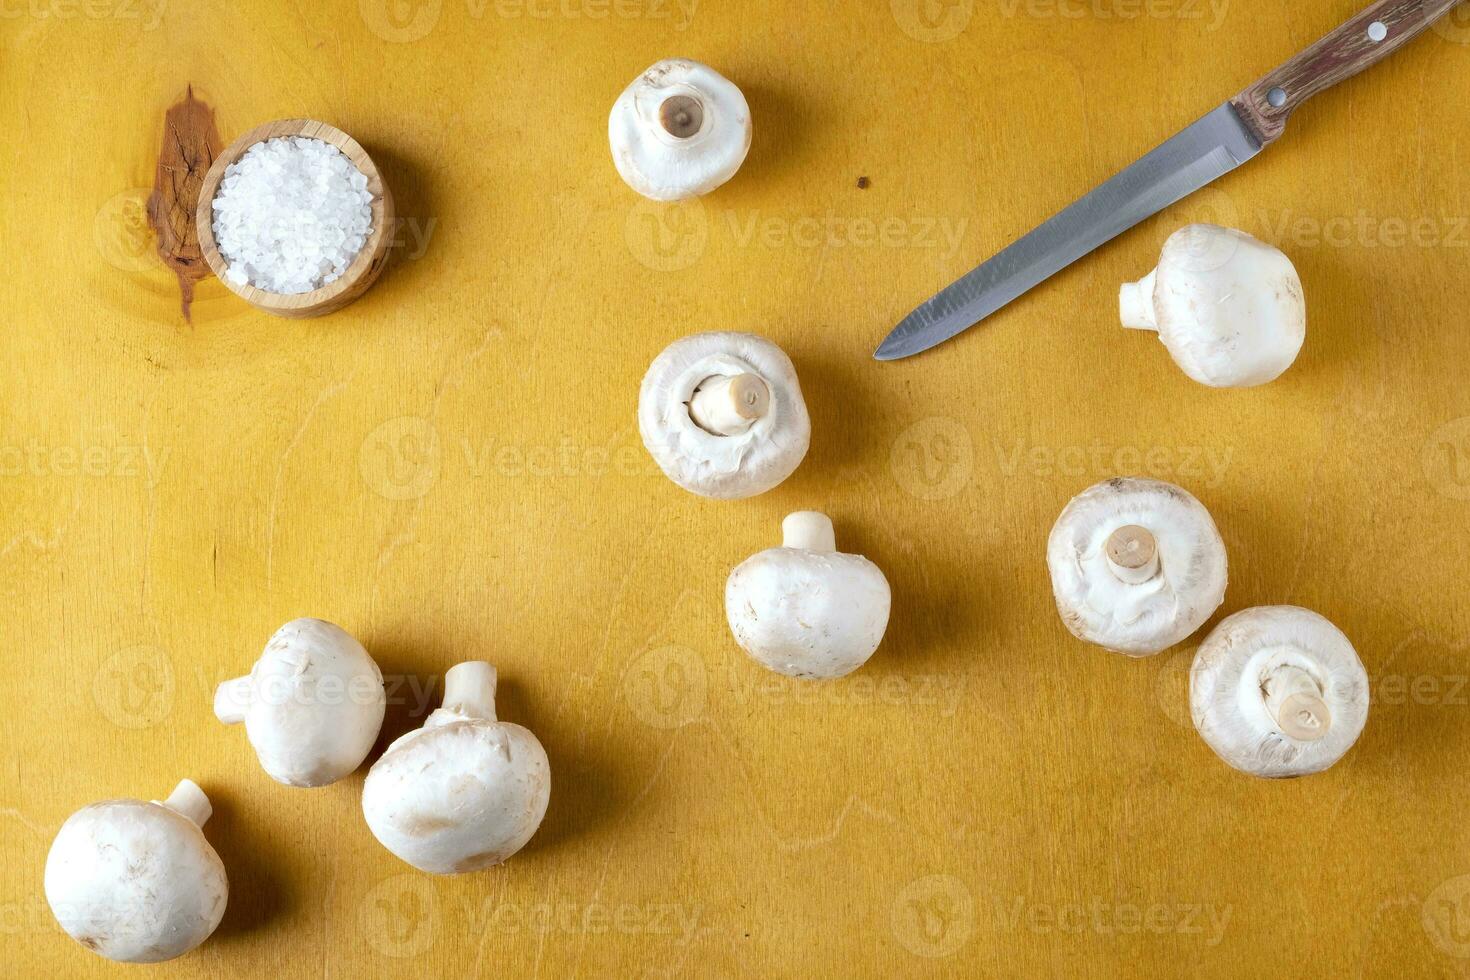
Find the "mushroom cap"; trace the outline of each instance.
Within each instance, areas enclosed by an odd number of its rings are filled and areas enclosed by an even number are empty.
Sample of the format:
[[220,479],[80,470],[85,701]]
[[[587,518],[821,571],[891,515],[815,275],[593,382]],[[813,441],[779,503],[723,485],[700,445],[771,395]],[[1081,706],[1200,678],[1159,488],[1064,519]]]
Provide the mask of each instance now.
[[535,735],[521,725],[456,716],[440,708],[423,728],[398,738],[370,770],[364,785],[362,804],[366,820],[375,837],[396,856],[420,870],[442,875],[475,871],[501,863],[521,849],[531,838],[543,819],[549,801],[550,769],[547,755]]
[[1242,231],[1198,223],[1178,230],[1165,241],[1155,278],[1153,300],[1159,336],[1180,368],[1196,381],[1214,387],[1247,387],[1271,382],[1287,370],[1297,357],[1305,339],[1306,310],[1302,283],[1290,259],[1280,251]]
[[[729,180],[742,164],[750,148],[752,129],[749,107],[738,87],[709,67],[685,58],[659,61],[631,83],[617,99],[609,116],[609,138],[614,161],[620,175],[636,192],[658,201],[675,201],[707,193]],[[673,136],[661,122],[661,108],[667,99],[682,96],[698,101],[702,116],[698,130],[688,137]]]
[[827,679],[845,676],[863,665],[875,652],[885,633],[891,606],[891,588],[879,567],[863,556],[778,546],[755,554],[734,569],[726,582],[725,605],[729,625],[739,646],[756,661],[779,674],[802,679]]
[[[1324,616],[1296,606],[1268,606],[1245,609],[1221,620],[1197,651],[1190,674],[1190,711],[1199,734],[1221,759],[1238,770],[1262,777],[1291,777],[1323,771],[1341,758],[1358,739],[1369,711],[1369,681],[1363,665],[1349,639]],[[1301,670],[1311,679],[1331,719],[1325,735],[1305,741],[1284,733],[1267,707],[1267,695],[1283,668]]]
[[[794,366],[783,350],[765,338],[739,332],[713,332],[687,336],[672,343],[652,362],[641,384],[638,415],[643,443],[665,474],[678,485],[696,494],[719,499],[738,499],[760,494],[780,484],[799,466],[810,445],[810,421]],[[719,436],[700,427],[691,417],[688,403],[701,384],[712,377],[756,374],[766,383],[770,394],[768,409],[742,432]]]
[[73,938],[97,954],[115,961],[146,963],[165,961],[189,951],[207,939],[221,921],[227,903],[228,883],[222,862],[195,822],[161,803],[122,798],[95,803],[78,810],[64,822],[49,851],[44,874],[44,894],[59,924]]
[[[1064,624],[1077,638],[1129,656],[1151,656],[1183,640],[1200,627],[1223,601],[1227,580],[1227,563],[1224,543],[1208,511],[1195,497],[1177,486],[1157,480],[1133,477],[1111,479],[1094,485],[1069,502],[1056,521],[1048,541],[1047,558],[1057,608]],[[1123,582],[1111,569],[1106,546],[1114,531],[1131,525],[1148,529],[1156,540],[1158,572],[1142,583]]]
[[359,642],[339,626],[317,619],[304,618],[285,623],[271,638],[249,674],[249,698],[242,707],[247,735],[264,770],[275,780],[290,786],[315,787],[328,785],[356,770],[373,746],[383,723],[386,699],[380,668]]

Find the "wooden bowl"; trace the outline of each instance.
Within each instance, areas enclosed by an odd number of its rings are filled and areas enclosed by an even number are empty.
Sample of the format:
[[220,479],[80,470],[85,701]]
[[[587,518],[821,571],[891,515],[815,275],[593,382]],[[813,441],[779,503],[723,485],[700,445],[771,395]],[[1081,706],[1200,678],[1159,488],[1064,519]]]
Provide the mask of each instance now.
[[[227,147],[213,163],[203,181],[196,210],[197,235],[204,258],[214,275],[235,293],[266,313],[289,318],[315,317],[334,311],[353,301],[370,287],[386,265],[395,217],[392,195],[377,168],[359,143],[344,132],[322,122],[304,119],[286,119],[263,124],[246,132]],[[318,139],[338,147],[367,179],[367,188],[372,195],[372,229],[362,248],[337,280],[307,292],[294,294],[272,293],[250,285],[235,284],[226,277],[228,264],[220,252],[212,230],[212,204],[225,170],[252,146],[265,140],[286,136],[304,136]]]

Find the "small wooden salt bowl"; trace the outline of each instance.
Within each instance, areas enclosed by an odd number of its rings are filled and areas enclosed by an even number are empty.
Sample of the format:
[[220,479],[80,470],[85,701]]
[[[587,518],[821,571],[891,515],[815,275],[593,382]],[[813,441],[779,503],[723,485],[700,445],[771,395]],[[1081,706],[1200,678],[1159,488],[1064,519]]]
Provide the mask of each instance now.
[[[377,168],[359,143],[343,131],[319,121],[286,118],[252,128],[229,145],[212,164],[202,184],[196,212],[196,228],[201,251],[210,269],[229,289],[259,309],[280,317],[305,318],[331,313],[354,300],[369,288],[386,265],[395,217],[392,195]],[[338,279],[308,292],[293,294],[272,293],[247,284],[237,284],[226,278],[228,264],[220,252],[212,229],[213,201],[227,167],[238,160],[251,146],[271,138],[300,136],[318,139],[338,147],[367,179],[367,189],[372,195],[372,229],[361,250]]]

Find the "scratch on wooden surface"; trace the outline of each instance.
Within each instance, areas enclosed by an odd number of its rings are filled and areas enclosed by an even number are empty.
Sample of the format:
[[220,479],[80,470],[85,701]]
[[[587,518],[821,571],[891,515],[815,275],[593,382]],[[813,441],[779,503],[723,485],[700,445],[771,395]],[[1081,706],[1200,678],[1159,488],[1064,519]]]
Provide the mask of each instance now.
[[1285,577],[1283,584],[1283,595],[1296,596],[1313,537],[1314,512],[1319,480],[1327,469],[1322,463],[1332,454],[1336,417],[1335,413],[1324,422],[1322,450],[1306,471],[1309,475],[1304,482],[1302,493],[1304,506],[1300,541],[1295,550],[1290,571]]
[[[156,528],[157,501],[152,479],[144,479],[143,485],[146,518],[143,529],[140,583],[139,596],[140,609],[146,609],[150,582],[150,568],[154,535]],[[155,397],[150,399],[145,408],[142,419],[142,440],[144,457],[148,459],[149,451],[148,432],[150,419],[153,407],[157,400],[156,392]]]
[[[469,978],[476,978],[480,975],[486,942],[492,933],[490,925],[487,921],[477,926],[479,937],[476,947],[476,955],[469,974]],[[481,906],[482,912],[487,911],[498,903],[502,884],[506,880],[506,876],[493,876],[490,889]]]
[[[331,900],[337,879],[341,851],[334,848],[332,852],[330,867],[324,884],[321,909],[323,948],[328,951],[332,950],[331,937],[332,913]],[[328,977],[331,957],[327,956],[323,962],[323,978]]]
[[[642,555],[636,556],[618,586],[603,632],[596,659],[591,666],[591,676],[596,681],[608,657],[611,643],[611,635],[625,601],[630,583],[637,581]],[[656,630],[645,638],[638,650],[651,650],[665,635],[663,631],[669,623],[678,621],[685,603],[699,598],[693,589],[684,589],[671,603],[664,623]],[[552,707],[552,718],[559,720],[562,715],[562,709],[573,695],[569,687],[563,690]],[[614,732],[615,720],[611,715],[605,715],[604,737],[610,736]],[[579,729],[579,749],[585,746],[587,733],[584,729]]]
[[1405,908],[1411,908],[1422,906],[1423,901],[1416,893],[1411,893],[1401,896],[1392,896],[1379,902],[1375,909],[1375,916],[1387,911],[1393,911]]
[[[616,429],[605,441],[594,445],[609,459],[613,458],[616,449],[626,440],[635,433],[635,425],[629,424]],[[605,468],[591,476],[594,491],[607,487],[610,492],[616,492],[613,484],[608,483],[611,468]],[[595,517],[590,516],[572,526],[582,531],[588,531],[597,527],[598,523]]]
[[348,378],[330,385],[323,389],[306,413],[284,449],[278,462],[270,501],[266,528],[267,542],[266,565],[266,585],[268,590],[272,583],[275,527],[286,465],[322,405],[331,398],[348,388],[356,372],[354,371]]
[[[533,963],[532,977],[539,977],[541,964],[545,950],[547,937],[551,932],[551,928],[547,928],[539,930],[536,954]],[[548,905],[553,886],[553,881],[548,881],[543,892],[543,902]]]
[[[717,722],[710,720],[704,723],[714,732],[731,756],[741,763],[738,767],[747,796],[764,829],[771,837],[779,850],[791,853],[809,850],[831,843],[840,835],[849,817],[854,810],[873,821],[889,827],[900,827],[900,821],[893,814],[865,803],[856,793],[850,793],[838,809],[826,832],[807,837],[782,834],[770,817],[762,801],[767,798],[756,785],[751,772],[738,748],[725,734]],[[917,833],[912,827],[904,831],[909,835],[934,839],[932,835]]]
[[647,797],[661,778],[673,753],[676,744],[679,740],[679,736],[688,726],[683,726],[674,730],[665,746],[652,774],[641,789],[635,794],[629,803],[627,808],[630,812]]
[[[313,33],[318,35],[327,34],[327,38],[313,42],[312,48],[319,50],[327,43],[331,43],[336,58],[340,63],[344,58],[341,30],[329,30],[341,26],[341,17],[327,15],[322,18],[327,24],[325,28],[313,21],[311,15],[319,6],[315,3],[307,4],[297,0],[293,6],[302,23]],[[338,96],[350,96],[350,91],[339,87]],[[338,73],[338,81],[345,81],[345,76]],[[409,5],[410,11],[413,5]]]
[[73,521],[80,512],[80,496],[74,492],[71,511],[63,522],[52,526],[49,538],[33,530],[22,531],[12,536],[0,550],[0,558],[5,558],[20,547],[28,546],[36,552],[45,553],[58,549],[70,530]]
[[23,812],[15,808],[0,809],[0,815],[15,820],[34,833],[44,838],[48,835],[47,830],[27,817]]
[[[432,425],[436,425],[440,415],[444,395],[449,388],[458,386],[458,377],[491,347],[493,341],[502,337],[502,330],[497,326],[492,326],[485,331],[476,347],[459,360],[439,378],[425,418]],[[374,616],[377,608],[382,571],[390,565],[399,548],[414,541],[425,498],[421,496],[415,500],[402,531],[390,538],[378,555],[369,605],[370,616]]]
[[[646,798],[661,778],[673,753],[679,733],[683,731],[682,727],[675,730],[665,745],[652,774],[641,789],[626,806],[630,813]],[[601,868],[594,888],[591,893],[591,901],[595,903],[600,900],[603,887],[606,881],[615,847],[610,844],[603,852]],[[587,946],[587,933],[583,931],[578,946],[578,967]]]
[[[603,888],[610,870],[612,858],[616,849],[615,845],[610,843],[603,851],[601,866],[595,883],[590,895],[590,903],[600,903]],[[578,945],[576,963],[573,974],[579,973],[587,945],[588,933],[583,930]]]
[[897,827],[899,822],[893,815],[868,805],[852,793],[841,807],[826,832],[809,837],[783,836],[767,821],[768,828],[772,832],[777,849],[789,853],[796,853],[824,846],[837,839],[854,810],[875,821],[890,827]]
[[436,409],[443,389],[452,384],[458,385],[460,375],[491,348],[492,342],[499,339],[503,336],[503,332],[499,326],[492,325],[482,336],[479,344],[456,363],[445,373],[436,389],[435,405]]
[[34,550],[40,552],[50,551],[58,546],[67,533],[68,525],[60,525],[52,528],[52,536],[48,539],[33,531],[22,531],[11,538],[0,551],[0,559],[9,556],[11,552],[24,545],[29,545]]

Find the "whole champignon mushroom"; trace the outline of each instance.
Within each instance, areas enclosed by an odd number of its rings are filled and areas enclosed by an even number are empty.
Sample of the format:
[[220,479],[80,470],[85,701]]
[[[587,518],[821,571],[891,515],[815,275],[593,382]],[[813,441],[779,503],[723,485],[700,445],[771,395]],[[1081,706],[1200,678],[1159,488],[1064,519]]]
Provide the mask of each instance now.
[[689,336],[671,343],[652,363],[641,384],[638,413],[640,433],[646,447],[666,475],[681,487],[700,495],[723,499],[745,498],[765,492],[785,480],[802,461],[810,444],[810,421],[793,364],[780,348],[762,337],[737,332],[713,332]]
[[95,953],[115,961],[143,963],[166,961],[194,949],[212,934],[225,912],[229,885],[223,864],[200,830],[213,812],[208,798],[196,784],[186,778],[164,802],[121,799],[94,803],[77,811],[62,825],[49,851],[44,874],[44,894],[57,921],[70,936]]
[[1190,675],[1190,704],[1194,724],[1206,743],[1230,766],[1256,776],[1277,778],[1304,775],[1324,770],[1341,758],[1360,736],[1369,710],[1369,682],[1363,665],[1348,638],[1325,617],[1294,605],[1249,608],[1225,618],[1208,636],[1197,652]]
[[214,704],[217,717],[226,724],[244,723],[248,737],[264,770],[276,781],[300,788],[325,786],[353,772],[367,756],[377,738],[384,717],[386,700],[381,670],[358,641],[339,627],[319,619],[296,619],[278,628],[248,675],[225,682],[216,689]]
[[429,716],[422,728],[398,738],[372,767],[364,784],[362,807],[370,830],[391,853],[420,870],[440,874],[471,872],[499,864],[520,850],[534,834],[546,813],[550,789],[549,761],[541,744],[530,731],[518,725],[497,721],[495,711],[496,671],[490,664],[476,661],[458,664],[446,673],[444,705]]
[[728,622],[738,644],[755,660],[775,672],[802,679],[829,679],[844,676],[862,666],[877,649],[885,633],[891,606],[890,586],[881,570],[865,557],[837,552],[832,521],[824,514],[812,510],[789,514],[782,522],[783,546],[762,551],[736,566],[726,582],[725,605]]
[[1137,283],[1124,284],[1120,291],[1120,313],[1124,327],[1156,331],[1176,363],[1194,380],[1213,387],[1247,387],[1271,382],[1288,369],[1297,357],[1305,339],[1306,309],[1301,281],[1289,257],[1242,231],[1199,223],[1178,230],[1165,241],[1157,268]]
[[1177,643],[1198,629],[1223,601],[1227,579],[1225,544],[1208,512],[1196,498],[1177,486],[1148,478],[1115,478],[1092,486],[1071,501],[1058,518],[1050,534],[1047,557],[1057,608],[1064,624],[1078,638],[1130,656],[1151,656]]
[[609,116],[609,139],[615,164],[622,178],[637,192],[656,201],[674,201],[705,194],[729,180],[738,171],[750,148],[752,130],[749,107],[738,87],[712,69],[695,61],[675,59],[658,62],[631,83],[616,101]]

